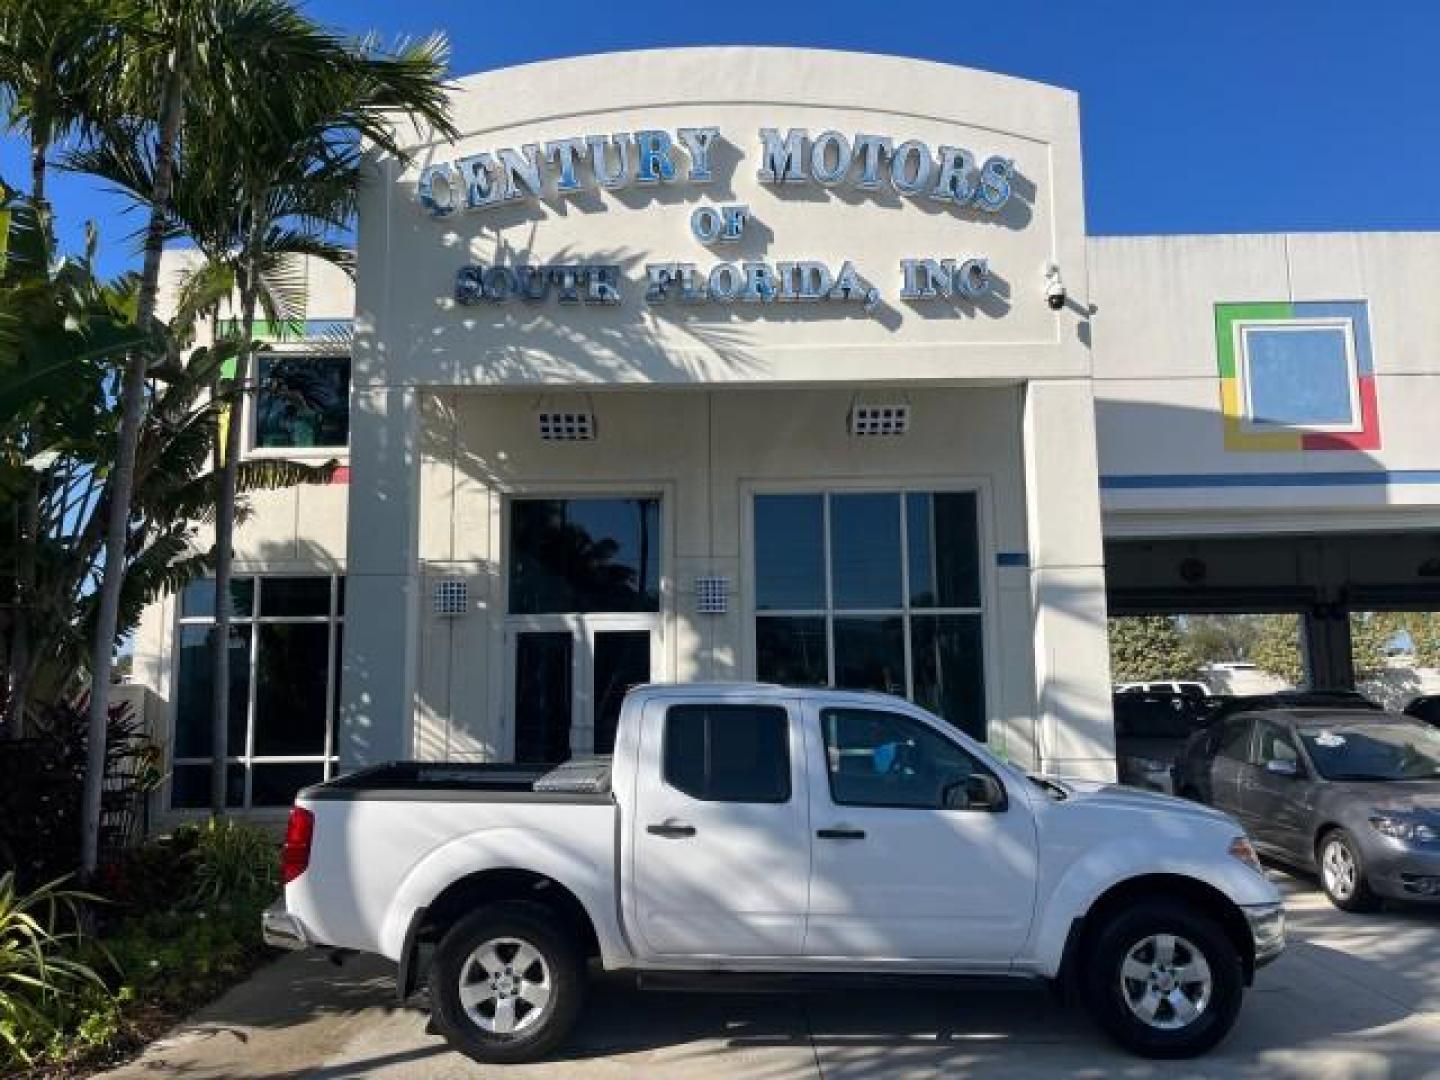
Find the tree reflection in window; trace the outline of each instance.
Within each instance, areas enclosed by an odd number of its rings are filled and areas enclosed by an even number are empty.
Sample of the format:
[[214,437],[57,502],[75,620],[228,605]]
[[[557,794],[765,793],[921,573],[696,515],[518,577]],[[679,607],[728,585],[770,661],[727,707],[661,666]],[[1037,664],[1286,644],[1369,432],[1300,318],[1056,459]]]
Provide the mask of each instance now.
[[255,445],[259,447],[304,448],[337,448],[348,446],[350,362],[347,357],[273,357],[261,358],[258,368]]
[[659,550],[659,500],[655,498],[583,498],[579,499],[518,499],[512,503],[510,534],[510,612],[516,614],[623,612],[658,612]]

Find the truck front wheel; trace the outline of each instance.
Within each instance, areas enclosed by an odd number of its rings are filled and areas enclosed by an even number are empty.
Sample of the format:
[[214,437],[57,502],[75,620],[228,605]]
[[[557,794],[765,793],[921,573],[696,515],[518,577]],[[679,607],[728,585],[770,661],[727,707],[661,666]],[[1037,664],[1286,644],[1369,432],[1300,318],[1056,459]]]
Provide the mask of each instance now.
[[477,1061],[487,1063],[515,1063],[537,1060],[556,1047],[568,1034],[577,1017],[584,988],[584,965],[571,935],[542,908],[522,903],[497,903],[477,911],[455,924],[440,942],[429,974],[432,1006],[438,1026],[451,1046]]
[[1149,1058],[1184,1058],[1201,1054],[1218,1043],[1234,1025],[1243,995],[1242,964],[1236,948],[1218,921],[1196,908],[1177,901],[1155,900],[1138,903],[1116,914],[1097,930],[1085,957],[1081,979],[1087,1003],[1101,1027],[1126,1049]]

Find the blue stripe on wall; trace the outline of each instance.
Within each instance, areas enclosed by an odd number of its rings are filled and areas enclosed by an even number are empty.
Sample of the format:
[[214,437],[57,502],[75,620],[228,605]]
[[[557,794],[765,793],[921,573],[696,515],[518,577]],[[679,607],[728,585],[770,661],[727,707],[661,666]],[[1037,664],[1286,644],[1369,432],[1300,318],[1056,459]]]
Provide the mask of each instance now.
[[1440,484],[1440,470],[1389,470],[1385,471],[1345,472],[1276,473],[1143,474],[1102,476],[1099,483],[1102,490],[1135,490],[1216,488],[1305,487],[1346,487],[1414,484],[1423,485]]
[[996,562],[998,566],[1007,567],[1029,567],[1028,552],[996,552]]

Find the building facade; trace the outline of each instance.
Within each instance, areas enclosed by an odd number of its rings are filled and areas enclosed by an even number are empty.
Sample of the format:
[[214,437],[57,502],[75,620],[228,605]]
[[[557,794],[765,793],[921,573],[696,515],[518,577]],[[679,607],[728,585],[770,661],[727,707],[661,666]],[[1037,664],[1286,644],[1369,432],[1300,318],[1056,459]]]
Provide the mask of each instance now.
[[[1313,670],[1336,669],[1346,642],[1330,611],[1358,578],[1403,591],[1390,551],[1420,566],[1436,520],[1440,454],[1426,450],[1422,417],[1440,381],[1421,283],[1440,246],[1427,235],[1086,239],[1077,97],[1061,89],[923,61],[804,50],[735,48],[641,52],[544,63],[461,79],[454,92],[455,141],[413,132],[409,162],[377,157],[360,210],[356,283],[312,267],[309,322],[275,328],[246,417],[249,451],[341,460],[335,483],[257,494],[237,538],[236,690],[231,710],[232,802],[256,809],[286,804],[297,785],[387,758],[552,760],[609,750],[620,696],[634,682],[739,679],[871,688],[910,697],[1024,765],[1072,775],[1113,777],[1106,597],[1117,610],[1263,610],[1282,601],[1305,620]],[[135,661],[174,765],[163,810],[207,805],[208,670],[213,598],[202,583],[146,613]]]

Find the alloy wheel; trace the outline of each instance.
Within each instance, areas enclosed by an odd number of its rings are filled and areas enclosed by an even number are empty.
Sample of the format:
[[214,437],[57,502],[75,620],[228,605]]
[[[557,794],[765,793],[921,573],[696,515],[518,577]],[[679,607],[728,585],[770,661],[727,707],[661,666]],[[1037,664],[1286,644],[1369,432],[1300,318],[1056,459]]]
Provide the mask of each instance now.
[[1213,985],[1211,969],[1200,949],[1187,939],[1178,935],[1159,933],[1144,937],[1129,949],[1120,968],[1120,990],[1130,1012],[1147,1026],[1161,1030],[1176,1030],[1189,1026],[1204,1012],[1211,1000]]
[[518,938],[502,937],[486,941],[473,951],[461,968],[458,991],[460,1002],[468,1018],[482,1030],[490,1034],[513,1035],[524,1031],[540,1022],[550,1003],[553,987],[551,972],[541,952],[529,943]]
[[1333,895],[1341,899],[1347,899],[1354,893],[1358,877],[1358,868],[1354,858],[1347,845],[1339,839],[1333,839],[1326,844],[1322,857],[1322,872],[1327,890]]

